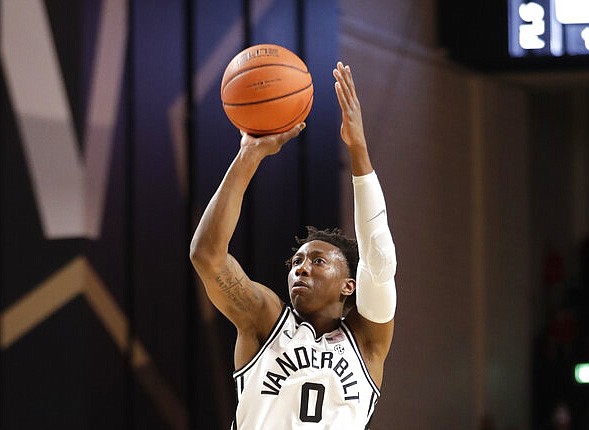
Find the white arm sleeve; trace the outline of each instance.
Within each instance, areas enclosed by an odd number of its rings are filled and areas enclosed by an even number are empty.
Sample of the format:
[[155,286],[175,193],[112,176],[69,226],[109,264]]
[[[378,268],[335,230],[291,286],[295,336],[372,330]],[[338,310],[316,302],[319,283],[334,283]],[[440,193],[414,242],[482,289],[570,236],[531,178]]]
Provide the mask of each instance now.
[[386,206],[384,196],[379,182],[375,171],[363,176],[353,176],[355,229],[359,252],[359,260],[356,279],[356,303],[358,312],[368,320],[379,323],[386,323],[394,318],[397,298],[394,278],[397,264],[395,248],[387,220]]

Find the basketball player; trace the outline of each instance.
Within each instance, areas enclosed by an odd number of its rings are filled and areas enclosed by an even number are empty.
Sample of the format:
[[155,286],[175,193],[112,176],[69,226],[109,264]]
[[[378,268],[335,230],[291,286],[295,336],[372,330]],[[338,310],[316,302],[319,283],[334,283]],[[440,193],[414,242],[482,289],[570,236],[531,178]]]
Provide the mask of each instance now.
[[[234,356],[238,405],[232,428],[241,430],[310,429],[367,429],[383,379],[383,367],[392,341],[396,300],[395,282],[396,260],[394,244],[388,225],[384,197],[370,160],[363,130],[361,111],[350,68],[339,61],[334,71],[336,93],[342,113],[341,135],[350,156],[354,193],[356,242],[343,236],[339,230],[320,230],[308,227],[308,237],[298,241],[299,246],[289,262],[288,286],[291,303],[286,304],[269,288],[249,278],[240,265],[228,251],[228,245],[237,224],[246,188],[263,159],[278,152],[285,143],[299,134],[306,127],[303,122],[285,133],[257,138],[243,133],[239,151],[206,209],[195,232],[191,245],[191,260],[212,302],[238,328]],[[344,316],[345,300],[356,291],[356,302]]]

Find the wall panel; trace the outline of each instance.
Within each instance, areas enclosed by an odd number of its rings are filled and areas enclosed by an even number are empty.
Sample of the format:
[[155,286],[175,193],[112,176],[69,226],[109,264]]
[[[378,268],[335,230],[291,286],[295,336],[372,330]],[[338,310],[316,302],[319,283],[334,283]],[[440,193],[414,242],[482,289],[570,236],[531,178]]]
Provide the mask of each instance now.
[[[239,133],[224,116],[219,95],[220,78],[228,61],[249,43],[265,42],[283,44],[302,55],[307,52],[319,95],[332,86],[331,69],[336,57],[337,35],[302,23],[320,6],[326,28],[336,28],[336,3],[283,0],[238,1],[68,0],[2,0],[0,91],[1,186],[0,295],[2,353],[0,363],[0,427],[11,430],[20,428],[151,429],[228,428],[234,411],[234,390],[231,378],[234,331],[203,296],[188,259],[188,242],[198,219],[239,147]],[[282,154],[266,162],[248,196],[248,216],[241,220],[231,248],[251,274],[284,294],[286,290],[284,260],[303,217],[299,202],[310,199],[309,211],[337,222],[337,157],[327,158],[320,163],[323,188],[303,197],[299,186],[311,164],[301,156],[300,143],[293,142]],[[323,119],[320,143],[309,137],[307,146],[335,152],[338,142],[336,99],[318,101],[312,113]]]

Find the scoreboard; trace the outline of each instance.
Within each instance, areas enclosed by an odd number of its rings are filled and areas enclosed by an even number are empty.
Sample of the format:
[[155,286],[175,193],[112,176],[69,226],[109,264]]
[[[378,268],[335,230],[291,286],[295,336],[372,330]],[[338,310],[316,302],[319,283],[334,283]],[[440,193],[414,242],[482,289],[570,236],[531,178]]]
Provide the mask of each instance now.
[[535,56],[545,57],[584,56],[589,55],[589,0],[537,0],[533,1],[515,0],[508,0],[508,6],[509,56],[516,58]]
[[438,23],[440,42],[452,59],[467,66],[487,71],[509,71],[566,70],[574,69],[589,70],[589,0],[453,0],[448,2],[440,1],[438,11]]

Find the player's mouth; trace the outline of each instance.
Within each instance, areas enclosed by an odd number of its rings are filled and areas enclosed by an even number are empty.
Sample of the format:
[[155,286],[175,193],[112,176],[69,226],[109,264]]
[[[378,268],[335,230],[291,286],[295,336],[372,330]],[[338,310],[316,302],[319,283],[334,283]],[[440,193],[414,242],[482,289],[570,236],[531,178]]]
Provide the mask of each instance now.
[[298,282],[293,283],[291,290],[293,293],[302,291],[310,289],[309,288],[309,287],[305,282],[301,281],[296,281]]

